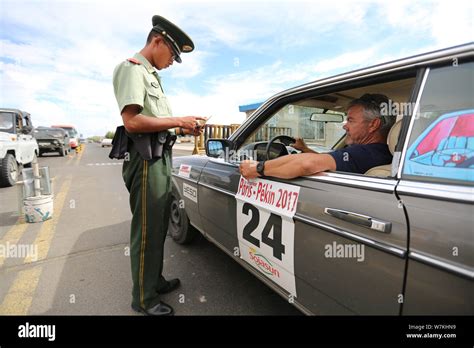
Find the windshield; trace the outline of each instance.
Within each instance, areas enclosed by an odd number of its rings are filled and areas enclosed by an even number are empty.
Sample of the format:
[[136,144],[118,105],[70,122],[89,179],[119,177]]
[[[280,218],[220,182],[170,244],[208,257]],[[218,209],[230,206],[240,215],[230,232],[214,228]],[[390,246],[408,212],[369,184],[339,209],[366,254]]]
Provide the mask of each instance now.
[[14,129],[13,118],[14,114],[9,112],[0,112],[0,132],[3,132],[14,133]]
[[77,137],[78,135],[77,131],[73,128],[69,128],[64,130],[68,131],[67,132],[70,138],[71,137]]
[[40,129],[42,128],[34,130],[34,134],[35,138],[52,138],[50,137],[58,138],[62,138],[64,137],[64,133],[62,130],[54,129]]
[[[345,133],[343,126],[346,116],[344,112],[333,110],[323,109],[318,107],[292,104],[288,104],[273,115],[248,138],[244,144],[263,141],[268,141],[276,135],[286,135],[303,138],[308,147],[318,152],[329,152]],[[337,122],[322,122],[312,119],[312,116],[318,114],[339,115],[341,121]]]

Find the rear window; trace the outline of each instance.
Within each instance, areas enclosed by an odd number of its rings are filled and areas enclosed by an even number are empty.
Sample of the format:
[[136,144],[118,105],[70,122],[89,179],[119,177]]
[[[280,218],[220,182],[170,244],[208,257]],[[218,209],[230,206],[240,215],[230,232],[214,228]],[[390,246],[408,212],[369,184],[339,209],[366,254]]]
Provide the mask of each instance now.
[[419,180],[450,182],[457,181],[474,182],[474,62],[435,69],[430,72],[420,102],[419,114],[417,113],[410,139],[402,175],[407,178],[415,178]]

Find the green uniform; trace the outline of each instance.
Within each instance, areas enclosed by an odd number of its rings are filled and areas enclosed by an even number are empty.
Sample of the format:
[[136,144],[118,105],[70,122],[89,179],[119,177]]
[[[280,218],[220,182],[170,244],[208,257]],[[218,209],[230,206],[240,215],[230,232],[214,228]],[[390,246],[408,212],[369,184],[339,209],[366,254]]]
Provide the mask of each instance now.
[[[124,161],[122,174],[126,186],[130,194],[130,206],[133,215],[131,225],[130,250],[132,278],[133,279],[132,304],[145,309],[151,308],[160,302],[157,291],[165,285],[165,280],[162,275],[164,244],[168,228],[171,198],[171,155],[169,151],[164,151],[162,159],[143,160],[138,153],[131,147],[129,159]],[[155,70],[145,57],[138,53],[133,58],[119,64],[114,70],[113,79],[114,90],[120,112],[128,105],[139,105],[142,109],[141,114],[152,117],[171,117],[171,109],[161,86],[160,78]]]

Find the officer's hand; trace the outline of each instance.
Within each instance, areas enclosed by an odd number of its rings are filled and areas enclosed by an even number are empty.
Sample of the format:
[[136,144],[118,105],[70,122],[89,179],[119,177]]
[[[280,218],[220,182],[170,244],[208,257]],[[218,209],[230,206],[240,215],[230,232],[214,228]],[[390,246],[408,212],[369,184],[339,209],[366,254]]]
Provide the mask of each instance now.
[[305,152],[309,149],[306,144],[302,138],[296,138],[295,137],[296,141],[295,143],[290,145],[291,146],[297,150],[304,152]]
[[199,126],[191,130],[187,129],[183,129],[183,133],[186,135],[191,135],[198,136],[203,133],[204,127]]
[[[190,130],[194,132],[195,129],[198,128],[199,124],[198,120],[201,120],[206,121],[207,119],[206,117],[196,116],[186,116],[184,117],[180,117],[180,127],[184,129]],[[190,133],[188,134],[192,134],[194,133]],[[204,121],[203,124],[205,123]]]
[[247,160],[243,160],[240,164],[239,168],[241,175],[245,177],[246,179],[250,179],[259,177],[259,175],[256,169],[258,161]]

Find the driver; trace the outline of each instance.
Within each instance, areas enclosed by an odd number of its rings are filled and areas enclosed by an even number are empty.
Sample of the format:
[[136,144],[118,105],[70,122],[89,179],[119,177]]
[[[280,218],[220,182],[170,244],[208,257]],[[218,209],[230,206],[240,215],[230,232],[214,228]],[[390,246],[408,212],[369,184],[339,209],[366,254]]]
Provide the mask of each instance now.
[[240,165],[240,173],[248,179],[264,176],[269,176],[289,179],[301,176],[311,175],[325,171],[342,171],[362,174],[373,167],[392,163],[392,157],[387,144],[387,135],[396,118],[381,115],[382,104],[389,105],[389,100],[385,95],[377,94],[365,94],[350,103],[347,112],[347,121],[343,128],[346,132],[345,142],[347,147],[327,154],[320,154],[309,149],[301,138],[292,146],[304,153],[281,157],[271,160],[258,162],[254,161],[243,161]]

